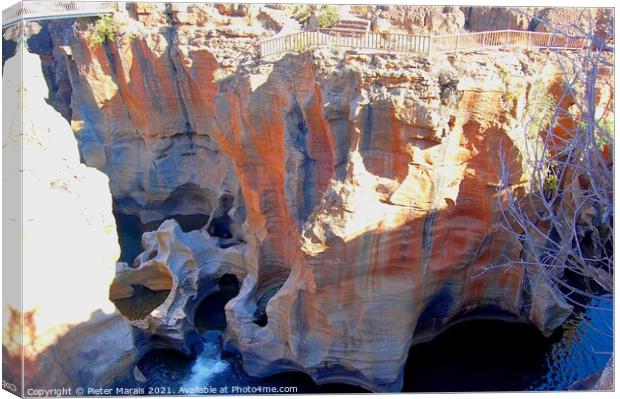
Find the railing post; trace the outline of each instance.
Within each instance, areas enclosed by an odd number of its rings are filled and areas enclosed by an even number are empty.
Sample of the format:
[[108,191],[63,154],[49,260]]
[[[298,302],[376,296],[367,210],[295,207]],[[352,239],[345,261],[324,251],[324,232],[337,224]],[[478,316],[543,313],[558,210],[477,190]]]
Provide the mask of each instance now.
[[532,31],[528,32],[528,39],[527,46],[528,48],[531,47],[531,42],[532,32],[530,32]]
[[455,51],[458,51],[459,47],[460,34],[458,33],[456,34]]

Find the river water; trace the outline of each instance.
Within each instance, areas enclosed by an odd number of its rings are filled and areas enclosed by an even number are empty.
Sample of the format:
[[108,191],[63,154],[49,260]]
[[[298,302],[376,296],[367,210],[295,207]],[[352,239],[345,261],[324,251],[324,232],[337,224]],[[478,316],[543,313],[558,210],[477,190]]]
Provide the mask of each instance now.
[[[569,320],[549,338],[545,338],[531,325],[491,320],[464,321],[448,329],[429,342],[412,347],[405,369],[403,392],[514,391],[566,390],[575,382],[600,371],[606,364],[613,349],[611,304],[596,303],[598,309],[590,309]],[[206,386],[220,388],[234,386],[261,387],[296,386],[299,393],[356,392],[367,392],[360,388],[343,384],[316,385],[309,377],[301,373],[286,373],[262,379],[251,378],[242,371],[240,358],[222,356],[221,332],[209,331],[202,335],[206,347],[198,358],[192,360],[170,352],[152,352],[140,362],[140,368],[148,379],[147,386],[171,386],[176,393],[180,387],[191,388]]]

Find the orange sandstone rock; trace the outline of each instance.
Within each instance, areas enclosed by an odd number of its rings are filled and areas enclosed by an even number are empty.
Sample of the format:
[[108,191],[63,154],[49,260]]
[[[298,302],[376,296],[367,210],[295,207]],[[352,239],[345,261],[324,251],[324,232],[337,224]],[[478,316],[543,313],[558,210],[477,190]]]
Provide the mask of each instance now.
[[[73,123],[84,162],[107,172],[118,209],[141,216],[143,221],[162,219],[173,214],[212,213],[224,192],[235,196],[230,218],[241,227],[244,242],[219,250],[217,259],[227,259],[227,251],[243,251],[245,262],[233,272],[242,280],[240,293],[226,305],[226,341],[241,352],[246,372],[259,377],[292,368],[306,372],[318,382],[347,382],[384,392],[401,388],[403,367],[411,344],[429,338],[456,316],[477,309],[500,309],[537,325],[547,335],[568,315],[570,308],[554,293],[552,289],[516,265],[522,247],[502,229],[497,189],[502,171],[501,154],[510,164],[511,185],[518,186],[527,178],[520,155],[526,122],[525,99],[518,96],[515,103],[506,101],[502,70],[508,69],[528,87],[544,67],[523,53],[496,52],[490,57],[476,54],[428,61],[375,56],[344,59],[325,50],[285,56],[273,62],[249,63],[231,76],[219,76],[223,58],[217,49],[191,45],[190,32],[164,27],[127,43],[110,43],[104,48],[90,49],[83,34],[71,42],[65,54],[72,85]],[[177,243],[194,239],[189,251],[179,251],[197,267],[198,239],[168,224],[148,239],[159,258],[140,257],[141,268],[159,261],[158,267],[199,278],[159,252],[167,248],[185,248]],[[163,306],[143,320],[132,322],[139,329],[170,335],[177,348],[192,326],[191,306]],[[130,283],[142,277],[127,267],[121,269],[112,290],[115,296],[128,296]],[[166,239],[155,245],[154,237],[166,233]],[[176,292],[179,303],[187,303],[188,297]],[[180,322],[167,325],[164,321],[171,315]],[[190,284],[173,279],[172,288]]]

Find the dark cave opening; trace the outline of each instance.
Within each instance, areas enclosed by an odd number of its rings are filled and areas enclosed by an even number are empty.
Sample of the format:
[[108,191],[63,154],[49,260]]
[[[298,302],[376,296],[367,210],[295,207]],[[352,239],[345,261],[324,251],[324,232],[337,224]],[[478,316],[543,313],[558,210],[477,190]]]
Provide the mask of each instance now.
[[266,288],[260,296],[257,302],[257,306],[253,314],[254,318],[253,323],[261,327],[265,327],[268,322],[268,317],[266,312],[266,308],[268,303],[279,290],[282,287],[283,283]]
[[405,366],[403,392],[446,392],[469,391],[520,391],[530,389],[545,375],[548,366],[546,360],[553,341],[544,337],[537,328],[530,324],[488,319],[464,319],[447,328],[430,341],[412,346]]
[[224,214],[223,216],[213,219],[207,228],[207,231],[211,236],[225,239],[229,239],[233,237],[230,230],[230,226],[233,221],[231,217],[227,214]]
[[208,295],[202,300],[195,313],[194,319],[194,323],[200,334],[212,330],[224,331],[227,325],[225,311],[225,306],[230,300],[238,295],[240,287],[237,277],[233,274],[226,273],[220,278],[218,284],[218,290]]
[[234,274],[226,273],[220,279],[218,285],[220,290],[229,294],[233,297],[239,293],[239,283],[238,279]]
[[[558,348],[557,343],[567,330],[560,329],[549,338],[544,338],[537,329],[530,324],[498,320],[501,315],[487,310],[461,316],[431,340],[411,347],[404,370],[402,392],[512,391],[535,390],[574,389],[572,383],[599,370],[605,365],[607,358],[585,367],[582,352],[570,360],[563,360],[562,351],[567,350],[566,345],[581,345],[588,350],[599,347],[589,340],[580,344],[573,342],[579,333],[569,331],[570,338]],[[239,353],[228,348],[221,355],[221,361],[226,362],[228,367],[206,380],[210,385],[221,386],[240,384],[251,386],[297,386],[297,393],[356,393],[369,392],[360,387],[343,383],[333,383],[318,385],[305,373],[292,370],[261,378],[250,377],[243,369],[243,361]],[[147,378],[146,386],[170,385],[177,386],[187,383],[189,377],[199,376],[203,371],[210,375],[210,368],[215,366],[210,360],[196,368],[197,363],[177,352],[157,349],[146,354],[138,364],[140,370]],[[235,289],[235,280],[231,275],[221,279],[220,288],[231,291]],[[556,374],[549,379],[549,371]],[[218,356],[208,358],[216,361]],[[326,374],[334,371],[326,369]],[[574,371],[586,367],[579,372]]]
[[235,198],[231,193],[225,193],[220,196],[218,206],[214,209],[206,226],[206,231],[210,236],[220,238],[220,245],[223,249],[237,244],[243,242],[238,235],[234,235],[236,230],[238,234],[238,227],[235,231],[234,220],[229,214],[234,206]]

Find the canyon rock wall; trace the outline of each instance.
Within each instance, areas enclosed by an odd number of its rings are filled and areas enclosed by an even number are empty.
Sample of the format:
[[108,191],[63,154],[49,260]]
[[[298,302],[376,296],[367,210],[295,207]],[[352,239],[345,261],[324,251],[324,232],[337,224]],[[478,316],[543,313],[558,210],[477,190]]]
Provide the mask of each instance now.
[[231,74],[230,49],[238,46],[242,55],[256,43],[252,36],[216,40],[228,32],[207,18],[204,26],[189,25],[171,10],[153,9],[147,21],[122,16],[125,31],[100,47],[89,44],[93,28],[78,22],[73,35],[63,34],[68,27],[52,21],[44,28],[53,33],[51,53],[65,75],[53,79],[70,83],[70,97],[64,96],[83,162],[108,174],[117,210],[139,216],[144,223],[177,214],[211,214],[210,223],[201,231],[184,232],[171,220],[143,237],[143,253],[132,265],[120,263],[110,294],[116,302],[151,292],[165,292],[145,313],[128,317],[142,338],[135,343],[148,349],[150,336],[185,353],[199,350],[188,337],[195,336],[198,302],[217,290],[217,279],[232,273],[242,282],[239,293],[226,304],[226,348],[240,352],[246,372],[257,377],[289,370],[303,370],[319,383],[345,382],[377,391],[399,391],[408,350],[413,343],[431,338],[455,317],[477,309],[501,310],[534,324],[548,336],[570,314],[570,308],[545,281],[518,266],[521,247],[502,227],[497,190],[503,171],[509,172],[508,184],[519,190],[528,179],[523,160],[535,86],[552,83],[555,75],[545,54],[515,51],[423,58],[347,54],[330,50],[314,50],[266,62],[243,56]]
[[[216,207],[220,189],[237,195],[238,183],[229,160],[207,133],[210,116],[207,98],[197,98],[195,89],[186,78],[189,65],[201,78],[201,91],[214,94],[216,87],[212,75],[216,67],[216,58],[209,51],[199,51],[186,58],[183,48],[178,46],[179,40],[202,37],[210,32],[210,27],[191,26],[190,31],[178,39],[176,30],[168,25],[141,26],[142,32],[132,32],[138,22],[125,16],[124,32],[118,36],[125,46],[89,48],[87,37],[76,43],[71,35],[66,35],[74,29],[70,25],[51,23],[49,29],[51,38],[54,42],[53,55],[66,71],[66,81],[70,81],[71,91],[65,100],[72,110],[71,121],[79,143],[80,155],[86,164],[104,171],[110,178],[110,189],[115,200],[115,212],[139,216],[143,223],[159,220],[173,214],[209,214]],[[163,23],[167,21],[160,3],[158,8],[153,7],[153,16],[159,16]],[[140,40],[128,39],[131,34],[142,35]]]
[[[77,143],[69,123],[49,103],[49,89],[42,68],[42,59],[20,40],[14,56],[6,60],[3,72],[3,91],[22,100],[6,97],[6,107],[16,107],[4,115],[9,125],[3,125],[4,187],[15,200],[21,200],[21,212],[12,213],[5,209],[4,224],[20,223],[23,230],[4,242],[23,250],[22,264],[7,262],[6,281],[16,285],[21,282],[21,299],[14,301],[4,296],[5,315],[11,317],[3,317],[3,365],[19,374],[23,359],[25,380],[37,386],[55,387],[66,382],[63,370],[70,374],[87,363],[93,368],[80,374],[91,382],[101,379],[109,370],[111,363],[116,372],[132,365],[132,360],[118,361],[133,349],[122,344],[132,342],[128,323],[116,313],[114,305],[108,298],[108,287],[114,277],[114,266],[119,254],[119,249],[107,175],[80,162]],[[40,26],[30,25],[30,34],[38,35]],[[94,361],[93,352],[106,353]],[[17,282],[19,272],[23,280]],[[76,334],[76,330],[89,333]],[[111,326],[109,320],[116,320]]]

